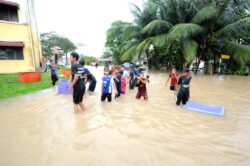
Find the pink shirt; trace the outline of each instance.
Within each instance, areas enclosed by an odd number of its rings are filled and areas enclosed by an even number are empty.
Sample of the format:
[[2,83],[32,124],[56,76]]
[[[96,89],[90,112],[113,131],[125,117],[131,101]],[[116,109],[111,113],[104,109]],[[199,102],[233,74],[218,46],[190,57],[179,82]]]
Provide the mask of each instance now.
[[126,89],[126,77],[122,76],[121,81],[121,92],[124,93],[125,93]]

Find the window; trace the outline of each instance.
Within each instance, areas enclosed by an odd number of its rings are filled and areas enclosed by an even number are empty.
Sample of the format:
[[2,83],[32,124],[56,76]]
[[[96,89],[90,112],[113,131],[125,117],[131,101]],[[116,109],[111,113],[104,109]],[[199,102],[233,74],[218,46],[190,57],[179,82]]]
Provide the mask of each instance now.
[[22,60],[23,58],[23,48],[21,47],[4,47],[0,46],[0,60]]
[[0,3],[0,20],[7,21],[16,22],[20,21],[18,19],[18,8],[15,6],[10,6],[3,4]]

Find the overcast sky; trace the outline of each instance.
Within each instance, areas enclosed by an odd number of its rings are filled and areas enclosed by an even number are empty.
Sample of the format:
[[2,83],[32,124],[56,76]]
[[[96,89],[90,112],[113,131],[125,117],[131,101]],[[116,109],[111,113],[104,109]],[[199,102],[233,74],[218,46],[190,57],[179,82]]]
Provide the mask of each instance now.
[[39,31],[42,32],[56,31],[57,33],[65,36],[72,40],[75,43],[81,43],[86,45],[80,49],[78,53],[98,57],[102,55],[104,47],[107,29],[110,28],[111,23],[117,20],[120,20],[132,22],[134,18],[130,12],[130,3],[133,3],[139,6],[142,6],[143,0],[78,0],[35,0],[35,8]]

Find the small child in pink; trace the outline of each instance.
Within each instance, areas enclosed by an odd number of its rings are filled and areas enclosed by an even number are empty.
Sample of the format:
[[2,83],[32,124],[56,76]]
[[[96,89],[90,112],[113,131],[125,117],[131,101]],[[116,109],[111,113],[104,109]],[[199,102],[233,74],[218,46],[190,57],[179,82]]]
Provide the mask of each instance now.
[[121,93],[124,94],[125,94],[126,90],[126,81],[127,83],[126,77],[123,76],[123,71],[120,71],[121,76],[122,74],[121,81]]

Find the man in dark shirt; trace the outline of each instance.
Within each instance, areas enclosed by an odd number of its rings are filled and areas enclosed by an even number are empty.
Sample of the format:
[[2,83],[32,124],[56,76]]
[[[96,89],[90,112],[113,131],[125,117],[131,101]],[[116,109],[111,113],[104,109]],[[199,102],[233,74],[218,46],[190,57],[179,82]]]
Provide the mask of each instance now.
[[177,100],[176,105],[180,105],[181,101],[184,106],[188,100],[190,96],[189,88],[192,77],[190,76],[189,75],[189,71],[188,69],[184,69],[182,76],[179,78],[178,83],[178,87]]
[[79,69],[83,67],[79,64],[78,63],[79,56],[76,52],[72,52],[70,57],[71,67],[72,76],[71,77],[71,82],[72,82],[70,86],[68,91],[71,92],[73,88],[73,96],[74,108],[75,112],[77,112],[85,110],[85,107],[83,103],[82,103],[84,92],[85,94],[85,86],[83,78],[82,71]]

